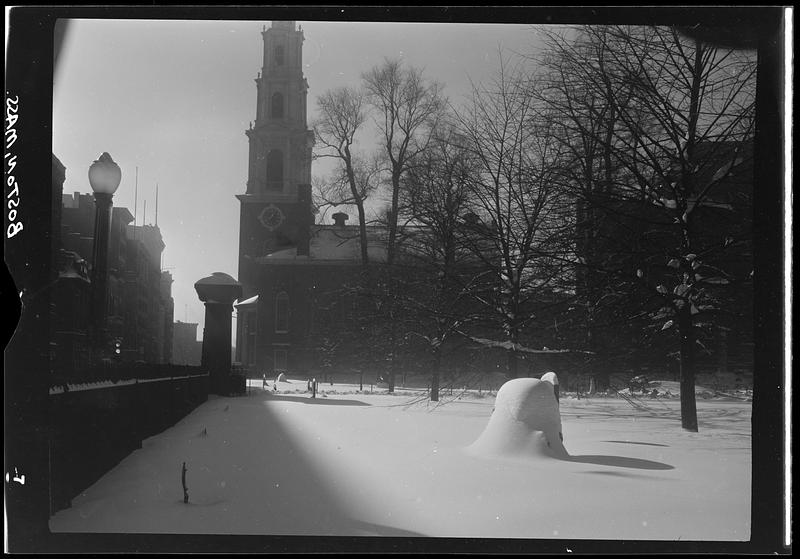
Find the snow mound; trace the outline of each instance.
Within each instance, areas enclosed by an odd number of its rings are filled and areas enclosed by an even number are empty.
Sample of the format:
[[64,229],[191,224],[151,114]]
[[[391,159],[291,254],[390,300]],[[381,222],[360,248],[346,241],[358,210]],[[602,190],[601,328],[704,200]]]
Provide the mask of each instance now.
[[466,449],[471,453],[485,455],[504,455],[566,458],[568,454],[563,445],[559,405],[554,392],[554,383],[549,379],[518,378],[506,382],[498,391],[493,412],[485,429],[476,441]]

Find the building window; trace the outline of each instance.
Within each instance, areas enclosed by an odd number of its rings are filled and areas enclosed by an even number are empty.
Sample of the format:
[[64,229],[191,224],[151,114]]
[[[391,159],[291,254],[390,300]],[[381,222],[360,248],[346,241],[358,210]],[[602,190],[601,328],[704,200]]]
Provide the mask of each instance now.
[[274,58],[276,66],[283,66],[284,62],[284,45],[276,45],[274,51]]
[[275,331],[278,333],[285,333],[289,331],[289,298],[287,292],[281,292],[277,294],[275,301]]
[[274,371],[277,373],[282,372],[286,372],[288,368],[288,363],[287,350],[283,349],[274,349],[273,358],[274,356]]
[[284,101],[282,93],[277,92],[272,95],[271,102],[271,117],[274,119],[279,119],[283,118],[284,114]]
[[267,158],[267,168],[266,177],[268,190],[282,190],[283,180],[283,156],[281,150],[274,149],[269,151]]

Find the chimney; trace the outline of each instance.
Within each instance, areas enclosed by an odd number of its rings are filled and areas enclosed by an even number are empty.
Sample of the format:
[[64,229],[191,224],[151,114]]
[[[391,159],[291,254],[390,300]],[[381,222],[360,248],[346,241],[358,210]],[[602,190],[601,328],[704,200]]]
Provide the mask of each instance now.
[[332,215],[336,226],[339,227],[345,227],[345,221],[349,219],[348,213],[339,212]]
[[297,239],[297,256],[310,256],[310,238],[311,234],[310,229],[313,222],[311,184],[300,184],[298,187],[298,197],[300,216]]

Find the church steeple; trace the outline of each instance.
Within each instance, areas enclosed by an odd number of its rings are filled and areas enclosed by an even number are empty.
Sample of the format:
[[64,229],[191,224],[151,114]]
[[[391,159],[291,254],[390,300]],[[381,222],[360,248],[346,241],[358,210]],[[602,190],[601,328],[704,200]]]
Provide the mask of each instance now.
[[257,93],[256,119],[254,127],[246,131],[250,144],[249,169],[247,187],[247,194],[284,200],[297,198],[297,184],[310,184],[311,148],[313,144],[313,133],[307,129],[307,96],[308,84],[303,74],[302,57],[303,31],[296,28],[295,21],[274,21],[270,27],[262,30],[263,44],[263,66],[256,79]]
[[311,210],[311,159],[314,133],[308,129],[306,111],[308,84],[303,74],[302,55],[303,34],[294,21],[276,21],[262,29],[263,47],[263,64],[255,80],[257,90],[255,120],[245,132],[249,141],[248,178],[245,193],[236,195],[240,202],[239,281],[244,287],[244,296],[254,295],[260,272],[256,260],[279,250],[295,247],[299,256],[308,255],[310,227],[313,222]]

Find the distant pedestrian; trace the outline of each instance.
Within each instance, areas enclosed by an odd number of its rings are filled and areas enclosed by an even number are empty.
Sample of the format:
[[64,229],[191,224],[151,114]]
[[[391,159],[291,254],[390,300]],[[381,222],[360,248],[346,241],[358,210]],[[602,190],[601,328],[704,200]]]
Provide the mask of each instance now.
[[262,377],[262,389],[264,389],[266,388],[267,380],[266,373],[264,373]]

